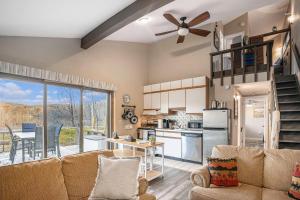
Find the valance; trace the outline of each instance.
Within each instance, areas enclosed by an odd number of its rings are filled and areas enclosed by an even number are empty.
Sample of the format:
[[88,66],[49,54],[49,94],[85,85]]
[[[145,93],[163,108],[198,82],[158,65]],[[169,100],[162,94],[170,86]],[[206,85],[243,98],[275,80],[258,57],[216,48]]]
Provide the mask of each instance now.
[[65,74],[57,72],[54,72],[42,69],[34,68],[22,65],[9,63],[7,62],[0,61],[0,73],[4,73],[21,76],[26,77],[34,78],[43,80],[56,82],[80,86],[83,86],[96,89],[106,90],[111,91],[115,91],[117,88],[113,84],[95,80],[92,80],[85,78],[73,75]]

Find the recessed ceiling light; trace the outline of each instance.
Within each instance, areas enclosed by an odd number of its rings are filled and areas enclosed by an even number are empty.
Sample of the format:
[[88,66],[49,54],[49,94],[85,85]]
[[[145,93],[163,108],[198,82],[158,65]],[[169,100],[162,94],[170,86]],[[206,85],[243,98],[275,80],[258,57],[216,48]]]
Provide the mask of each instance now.
[[150,20],[150,18],[148,17],[143,17],[139,19],[136,21],[140,24],[145,24],[149,22]]

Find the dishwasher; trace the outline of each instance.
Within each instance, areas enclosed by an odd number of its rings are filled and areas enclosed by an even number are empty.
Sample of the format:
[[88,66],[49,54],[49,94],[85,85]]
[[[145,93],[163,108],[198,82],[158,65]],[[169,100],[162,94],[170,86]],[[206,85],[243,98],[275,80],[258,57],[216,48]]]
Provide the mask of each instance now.
[[182,146],[182,159],[186,161],[194,162],[198,163],[202,163],[202,143],[203,141],[202,134],[196,133],[183,133],[181,134]]

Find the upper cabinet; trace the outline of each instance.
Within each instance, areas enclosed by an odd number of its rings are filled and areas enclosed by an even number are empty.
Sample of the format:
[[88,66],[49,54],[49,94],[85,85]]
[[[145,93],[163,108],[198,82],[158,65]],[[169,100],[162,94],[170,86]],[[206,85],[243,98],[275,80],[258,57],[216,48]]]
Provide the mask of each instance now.
[[179,108],[185,108],[186,104],[185,91],[185,89],[180,89],[182,90],[178,90],[170,91],[169,94],[169,107],[170,109]]
[[152,93],[151,96],[151,109],[153,109],[157,110],[161,109],[161,94],[159,93]]
[[171,89],[178,89],[182,88],[182,81],[180,80],[176,80],[178,81],[173,81],[169,82],[171,83]]
[[144,94],[144,109],[152,109],[152,94]]
[[161,102],[160,113],[163,114],[168,114],[169,112],[169,92],[162,92],[160,93],[161,97]]
[[155,84],[151,85],[151,92],[159,92],[161,89],[161,84]]
[[165,82],[160,84],[161,86],[161,90],[163,91],[172,89],[171,88],[171,82]]
[[199,86],[207,85],[206,84],[206,77],[204,76],[200,77],[193,78],[193,85],[194,87]]
[[182,88],[188,88],[193,86],[193,80],[191,77],[190,79],[186,79],[182,80]]
[[208,93],[207,94],[208,89],[207,80],[205,76],[199,77],[179,80],[144,86],[144,110],[160,110],[161,114],[169,114],[169,109],[184,108],[186,109],[186,113],[202,113],[205,108],[207,107]]
[[148,86],[144,86],[144,93],[148,93],[151,92],[152,88],[151,85],[146,85]]
[[206,107],[207,103],[207,96],[206,89],[204,86],[203,88],[199,88],[187,89],[186,92],[186,113],[195,114],[203,113],[203,111]]

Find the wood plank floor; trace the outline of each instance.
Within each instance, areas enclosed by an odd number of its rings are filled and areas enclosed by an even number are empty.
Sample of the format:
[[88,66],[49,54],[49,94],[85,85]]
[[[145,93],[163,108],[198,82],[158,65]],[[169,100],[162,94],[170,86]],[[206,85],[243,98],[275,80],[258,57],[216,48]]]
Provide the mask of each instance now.
[[152,194],[156,195],[157,199],[160,200],[188,200],[188,195],[189,191],[192,187],[192,184],[190,180],[190,176],[191,172],[178,169],[170,167],[165,167],[165,169],[164,178],[159,178],[154,180],[149,183],[149,187],[148,192]]

